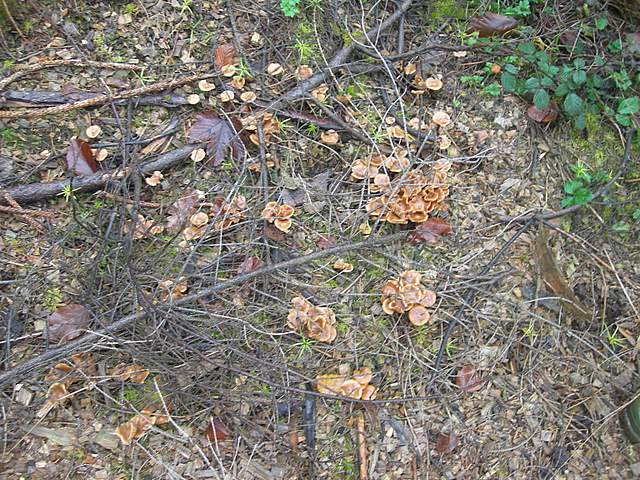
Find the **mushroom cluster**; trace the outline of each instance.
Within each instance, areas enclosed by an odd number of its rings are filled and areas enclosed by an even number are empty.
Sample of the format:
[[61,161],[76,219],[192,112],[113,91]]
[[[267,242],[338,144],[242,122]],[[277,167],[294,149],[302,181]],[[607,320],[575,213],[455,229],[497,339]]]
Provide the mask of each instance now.
[[268,222],[274,224],[277,229],[287,234],[292,224],[291,218],[295,212],[295,210],[292,206],[285,204],[280,204],[277,202],[273,201],[266,204],[262,212],[261,217]]
[[287,319],[288,326],[294,330],[302,332],[305,336],[318,341],[326,343],[332,343],[338,334],[335,326],[336,320],[333,310],[327,307],[318,307],[313,305],[305,299],[301,297],[294,297],[291,301],[292,307],[289,311]]
[[434,292],[424,287],[421,283],[421,275],[417,272],[412,270],[403,272],[398,279],[389,281],[382,289],[382,306],[383,310],[386,314],[403,313],[408,312],[409,321],[414,325],[418,326],[423,325],[429,321],[431,316],[427,308],[433,306],[436,300],[436,296]]
[[249,138],[252,143],[258,146],[261,144],[257,132],[257,122],[259,117],[261,121],[264,137],[264,142],[268,145],[271,141],[271,136],[277,134],[280,130],[280,126],[276,118],[271,113],[265,113],[261,115],[250,115],[240,120],[245,130],[252,133],[249,134]]
[[[400,149],[393,155],[387,156],[379,154],[372,154],[366,159],[357,159],[352,162],[351,169],[351,180],[369,180],[369,192],[376,193],[387,190],[390,186],[391,180],[387,172],[398,173],[408,168],[410,164],[407,151]],[[383,168],[382,172],[379,170]]]
[[449,189],[446,184],[447,172],[451,166],[450,162],[440,161],[434,164],[432,175],[425,175],[417,169],[406,174],[401,180],[401,186],[392,193],[387,193],[379,197],[372,198],[368,203],[366,209],[370,216],[377,217],[381,220],[394,224],[421,223],[426,221],[434,210],[445,210],[444,200],[448,195]]
[[330,374],[324,374],[316,377],[316,388],[319,393],[348,397],[353,399],[370,400],[375,399],[377,391],[376,387],[369,384],[373,377],[371,369],[367,367],[354,370],[352,375]]
[[443,81],[435,77],[431,77],[425,78],[417,74],[412,80],[411,85],[416,89],[411,91],[415,95],[419,95],[424,94],[427,90],[432,91],[436,91],[441,90],[443,86]]
[[238,223],[245,217],[244,213],[247,207],[246,198],[243,196],[236,196],[229,202],[225,202],[222,197],[217,197],[214,201],[210,211],[211,216],[216,220],[213,225],[214,230],[225,230]]

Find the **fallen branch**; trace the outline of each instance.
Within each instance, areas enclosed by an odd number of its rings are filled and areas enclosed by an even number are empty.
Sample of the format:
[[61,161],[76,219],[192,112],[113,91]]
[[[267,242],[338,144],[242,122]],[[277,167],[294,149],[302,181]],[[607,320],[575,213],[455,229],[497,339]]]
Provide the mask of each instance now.
[[40,70],[62,66],[79,67],[87,67],[120,70],[142,71],[145,67],[141,65],[112,62],[102,62],[78,59],[60,59],[14,66],[15,72],[8,76],[0,80],[0,90],[5,89],[8,85],[29,74]]
[[357,437],[357,445],[359,464],[359,480],[368,480],[367,455],[364,414],[362,412],[358,412],[356,417]]
[[36,217],[42,217],[50,219],[56,218],[56,214],[52,212],[26,209],[19,207],[4,206],[0,205],[0,213],[31,216]]
[[[65,93],[49,91],[29,91],[9,90],[0,94],[0,108],[14,107],[31,108],[51,107],[52,106],[69,104],[92,99],[103,96],[103,94],[98,92],[77,92]],[[160,106],[168,108],[172,108],[182,106],[188,104],[187,99],[183,96],[172,94],[148,95],[137,98],[136,102],[140,105]],[[116,105],[124,104],[129,100],[125,99],[114,101]]]
[[[172,306],[178,306],[195,302],[200,299],[242,284],[250,280],[268,275],[278,271],[305,264],[328,256],[339,255],[354,250],[375,248],[388,243],[405,238],[408,232],[404,231],[359,242],[344,244],[274,264],[243,274],[182,298],[171,304],[160,306],[170,311]],[[23,376],[36,369],[46,365],[50,362],[64,358],[73,352],[90,346],[95,347],[99,341],[104,339],[143,319],[147,316],[148,312],[144,311],[124,317],[110,325],[99,330],[87,333],[83,336],[60,347],[47,351],[0,374],[0,386],[4,385],[17,378],[24,378]]]
[[[21,204],[37,202],[58,196],[64,191],[70,189],[75,193],[94,191],[103,188],[107,183],[120,180],[130,173],[130,169],[117,169],[110,172],[97,172],[92,175],[72,178],[50,183],[34,183],[15,187],[6,191],[14,200]],[[173,167],[189,156],[194,149],[198,148],[199,144],[189,144],[160,156],[153,160],[140,164],[137,171],[146,176],[156,170],[161,171]],[[0,195],[0,205],[6,201]]]
[[123,91],[112,94],[105,94],[68,104],[36,109],[27,111],[0,111],[0,120],[27,118],[39,118],[48,115],[53,115],[67,112],[79,109],[99,106],[114,101],[141,96],[161,91],[170,90],[183,85],[196,82],[200,80],[211,78],[218,77],[219,73],[209,73],[207,74],[200,74],[183,77],[177,79],[164,81],[138,88]]

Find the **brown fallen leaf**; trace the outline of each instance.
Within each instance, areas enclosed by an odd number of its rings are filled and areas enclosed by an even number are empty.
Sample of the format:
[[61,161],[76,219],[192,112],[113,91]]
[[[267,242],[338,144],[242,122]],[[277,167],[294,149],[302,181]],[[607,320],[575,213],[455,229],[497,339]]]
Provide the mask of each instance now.
[[231,434],[227,427],[219,419],[215,418],[211,418],[208,423],[205,433],[206,438],[212,443],[219,442],[226,440]]
[[232,43],[220,44],[222,45],[217,46],[214,52],[214,64],[220,69],[226,66],[233,65],[235,62],[236,50]]
[[239,267],[237,271],[237,275],[242,275],[256,270],[264,265],[261,259],[256,256],[247,256]]
[[465,392],[470,393],[478,391],[483,387],[483,383],[474,367],[470,365],[464,365],[460,370],[456,376],[455,384]]
[[442,236],[450,235],[452,229],[449,223],[444,219],[437,217],[430,217],[424,222],[418,224],[415,230],[408,235],[407,239],[409,243],[414,244],[420,243],[422,242],[433,245],[438,243]]
[[193,214],[199,201],[198,193],[193,189],[191,188],[184,191],[180,197],[168,208],[168,216],[166,228],[171,231],[175,232],[181,229],[187,221]]
[[551,101],[546,109],[540,110],[534,105],[530,106],[527,111],[527,116],[532,120],[539,123],[550,123],[556,120],[559,114],[559,109],[555,101]]
[[238,125],[233,125],[224,118],[219,117],[214,111],[207,111],[199,114],[187,134],[187,137],[190,142],[196,143],[205,142],[207,152],[211,157],[211,163],[214,167],[220,165],[225,159],[227,152],[229,149],[235,159],[239,160],[246,149],[239,136],[236,132],[241,130],[241,124],[237,121]]
[[91,175],[97,171],[97,165],[94,154],[89,143],[79,138],[72,138],[66,156],[67,168],[73,171],[78,176]]
[[55,312],[50,315],[48,319],[48,339],[53,342],[68,341],[81,335],[88,328],[91,323],[91,313],[84,306],[77,304],[70,304],[58,308]]
[[591,310],[582,304],[568,284],[557,265],[553,254],[548,245],[548,239],[546,227],[541,226],[535,242],[535,252],[542,278],[546,284],[554,294],[558,296],[562,306],[579,320],[588,321],[592,320]]
[[317,247],[321,250],[325,250],[330,248],[336,245],[337,243],[336,239],[334,237],[321,235],[315,242]]
[[458,438],[455,433],[451,432],[452,433],[439,433],[436,444],[436,449],[438,453],[442,455],[450,453],[457,447],[458,443]]
[[478,32],[480,37],[490,37],[496,35],[500,36],[514,29],[518,26],[518,21],[511,17],[505,16],[490,12],[480,16],[471,17],[468,30],[469,33]]

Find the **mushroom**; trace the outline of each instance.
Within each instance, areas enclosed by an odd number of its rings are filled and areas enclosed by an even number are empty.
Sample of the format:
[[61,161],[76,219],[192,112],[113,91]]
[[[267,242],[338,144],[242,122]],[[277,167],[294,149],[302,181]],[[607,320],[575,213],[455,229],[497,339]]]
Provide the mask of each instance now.
[[437,91],[441,89],[443,86],[443,82],[439,79],[434,77],[430,77],[424,80],[424,84],[426,88],[433,91]]
[[434,292],[424,287],[421,283],[421,276],[419,272],[413,270],[409,270],[402,273],[397,279],[388,281],[382,288],[382,309],[386,314],[401,313],[408,312],[409,321],[414,325],[423,325],[429,321],[431,316],[427,308],[433,306],[436,300],[436,296]]
[[418,305],[409,310],[409,320],[412,324],[416,326],[420,326],[426,324],[430,320],[431,316],[430,314],[424,306]]
[[375,398],[377,391],[376,387],[369,383],[372,379],[373,375],[371,371],[368,367],[364,367],[354,370],[351,376],[346,372],[338,375],[330,374],[324,374],[316,376],[316,389],[319,393],[324,394],[338,395],[348,397],[355,399],[371,400]]
[[291,216],[295,213],[295,209],[289,205],[281,205],[273,201],[272,202],[268,202],[262,212],[261,217],[268,222],[274,224],[277,229],[287,234],[292,224]]
[[308,337],[324,343],[331,343],[335,340],[337,333],[335,326],[336,321],[334,311],[327,307],[316,307],[302,297],[294,297],[291,301],[292,307],[289,311],[287,318],[287,325],[293,329],[301,332]]
[[451,122],[451,118],[450,117],[446,112],[442,111],[436,111],[432,116],[432,121],[437,125],[441,127],[445,127],[447,125]]

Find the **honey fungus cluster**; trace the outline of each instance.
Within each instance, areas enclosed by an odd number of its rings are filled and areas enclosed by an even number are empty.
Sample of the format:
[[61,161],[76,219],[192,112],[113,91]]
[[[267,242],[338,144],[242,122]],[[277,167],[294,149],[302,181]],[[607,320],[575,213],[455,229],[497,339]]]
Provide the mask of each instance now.
[[337,333],[335,325],[336,319],[333,310],[327,307],[319,307],[315,306],[302,297],[294,297],[291,301],[292,305],[287,318],[289,327],[302,333],[309,338],[322,342],[331,343],[335,340]]
[[262,212],[261,217],[268,222],[274,224],[277,229],[287,234],[292,224],[292,220],[291,218],[295,212],[294,207],[286,204],[280,204],[277,202],[273,201],[266,204]]
[[426,221],[432,212],[439,210],[447,210],[444,201],[449,193],[449,188],[446,183],[448,171],[452,163],[445,161],[439,161],[433,165],[431,173],[426,175],[418,170],[411,171],[397,180],[402,183],[396,189],[388,188],[385,193],[381,196],[370,199],[366,208],[369,215],[393,224],[421,223]]
[[428,308],[434,306],[436,299],[436,294],[421,284],[421,276],[417,271],[410,270],[402,273],[399,278],[388,282],[382,289],[382,306],[383,310],[386,314],[403,313],[408,312],[409,321],[414,325],[418,326],[423,325],[429,321],[431,317]]
[[323,374],[316,377],[316,388],[319,393],[347,397],[355,399],[367,400],[371,400],[375,399],[377,391],[376,387],[369,384],[373,377],[371,369],[367,367],[354,370],[352,375],[330,374]]

